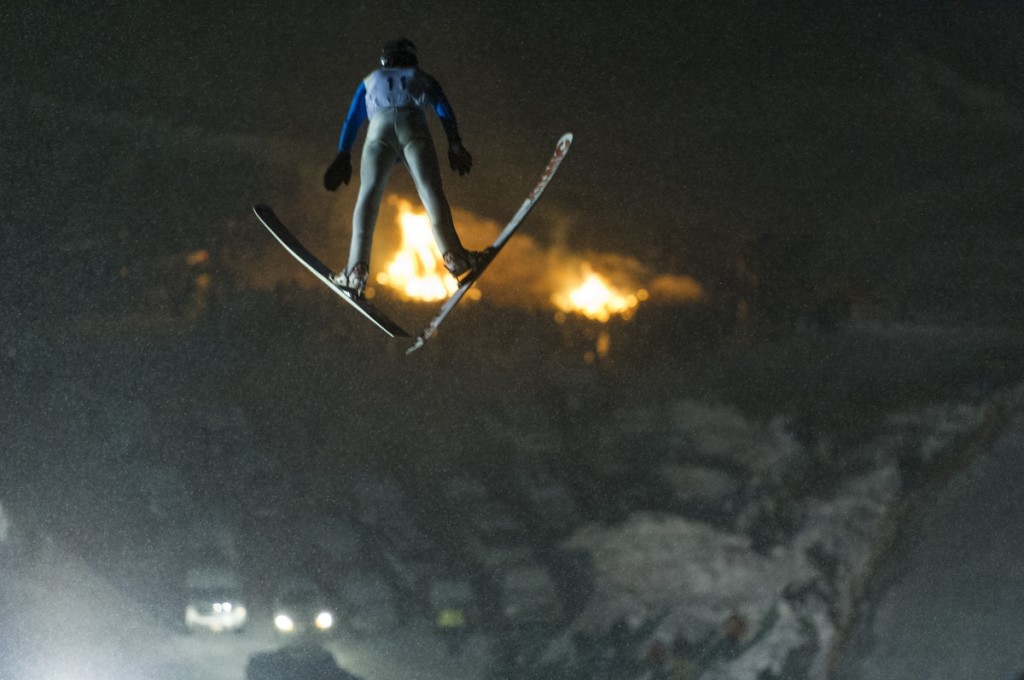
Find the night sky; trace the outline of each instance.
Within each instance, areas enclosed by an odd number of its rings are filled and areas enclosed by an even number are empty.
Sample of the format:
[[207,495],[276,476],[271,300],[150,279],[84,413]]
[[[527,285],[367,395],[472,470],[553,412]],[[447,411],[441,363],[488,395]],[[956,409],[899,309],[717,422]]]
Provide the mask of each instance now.
[[476,162],[473,174],[461,179],[444,169],[451,204],[499,220],[517,207],[559,133],[573,131],[577,140],[570,162],[535,218],[532,234],[582,250],[615,251],[672,274],[693,274],[712,287],[733,255],[751,244],[766,244],[777,267],[801,267],[813,285],[834,285],[908,306],[953,287],[943,282],[967,276],[970,286],[1005,286],[962,267],[964,258],[1020,247],[1024,47],[1022,9],[1010,2],[967,3],[846,3],[826,11],[745,3],[649,3],[641,10],[600,3],[509,5],[505,3],[311,2],[285,8],[278,3],[105,3],[100,7],[24,3],[2,11],[15,37],[4,45],[5,188],[12,190],[5,239],[21,253],[6,262],[14,267],[41,251],[99,242],[142,253],[174,253],[232,239],[223,225],[245,220],[248,204],[263,200],[329,225],[344,244],[353,185],[332,196],[319,188],[319,176],[333,157],[342,120],[357,82],[374,66],[381,43],[403,34],[418,43],[422,67],[442,81],[461,121],[462,135]]

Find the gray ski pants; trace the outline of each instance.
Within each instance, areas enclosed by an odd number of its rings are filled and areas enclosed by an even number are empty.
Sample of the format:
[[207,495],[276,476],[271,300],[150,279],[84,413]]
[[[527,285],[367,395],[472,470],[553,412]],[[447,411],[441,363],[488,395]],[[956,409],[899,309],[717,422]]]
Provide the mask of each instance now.
[[442,255],[450,251],[461,255],[463,248],[454,227],[450,208],[443,190],[438,157],[427,123],[425,112],[419,108],[391,108],[378,111],[369,122],[360,165],[360,187],[353,217],[353,226],[348,265],[349,270],[359,262],[370,262],[373,235],[384,190],[393,167],[398,159],[404,159],[430,221],[434,238]]

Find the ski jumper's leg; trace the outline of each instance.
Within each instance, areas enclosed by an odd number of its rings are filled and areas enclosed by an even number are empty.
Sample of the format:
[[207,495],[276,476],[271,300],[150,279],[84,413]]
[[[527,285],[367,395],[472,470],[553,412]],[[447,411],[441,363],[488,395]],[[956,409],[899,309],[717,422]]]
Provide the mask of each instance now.
[[400,148],[395,134],[394,109],[378,111],[369,124],[360,162],[360,188],[354,211],[352,225],[352,237],[348,262],[348,271],[360,261],[369,264],[370,260],[374,230],[376,225],[380,204],[388,179],[398,157]]
[[433,235],[442,255],[451,252],[462,255],[464,250],[454,226],[450,207],[443,190],[439,161],[424,112],[418,109],[400,109],[396,121],[396,128],[405,160],[431,224]]

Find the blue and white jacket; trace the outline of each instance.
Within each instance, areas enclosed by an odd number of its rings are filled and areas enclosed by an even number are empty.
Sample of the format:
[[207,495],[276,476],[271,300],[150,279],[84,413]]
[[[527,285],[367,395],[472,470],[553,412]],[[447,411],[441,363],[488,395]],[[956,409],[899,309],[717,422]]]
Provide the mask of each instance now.
[[340,136],[338,151],[350,153],[360,127],[381,110],[391,108],[433,108],[441,122],[449,143],[459,141],[458,127],[455,114],[440,85],[433,77],[417,68],[382,68],[374,71],[361,82],[355,93]]

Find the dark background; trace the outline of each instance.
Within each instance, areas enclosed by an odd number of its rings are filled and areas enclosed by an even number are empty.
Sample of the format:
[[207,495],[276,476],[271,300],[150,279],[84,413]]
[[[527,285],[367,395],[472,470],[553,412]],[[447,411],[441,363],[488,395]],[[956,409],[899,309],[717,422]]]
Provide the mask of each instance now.
[[[222,3],[216,10],[194,3],[87,3],[71,9],[48,3],[24,3],[4,10],[10,36],[4,47],[4,267],[19,283],[4,292],[19,311],[28,297],[43,294],[33,272],[61,268],[51,292],[86,285],[74,267],[135,266],[139,258],[225,244],[239,250],[257,239],[246,211],[253,200],[272,202],[286,216],[305,206],[313,232],[331,223],[339,240],[347,234],[350,186],[339,200],[318,187],[356,84],[374,65],[381,43],[402,34],[418,42],[422,66],[445,84],[477,166],[468,180],[445,174],[452,205],[500,220],[515,208],[556,136],[569,129],[578,137],[570,165],[545,203],[532,233],[580,250],[616,251],[664,272],[693,275],[713,291],[729,274],[734,254],[745,251],[804,286],[827,288],[905,312],[908,308],[986,318],[1001,316],[1018,290],[1008,259],[1021,255],[1022,9],[1009,2],[843,3],[832,9],[739,2],[649,5],[637,10],[600,3],[522,6],[482,3]],[[227,234],[228,224],[244,222],[242,234]]]
[[[173,3],[143,1],[69,4],[21,2],[0,9],[6,36],[0,44],[0,434],[0,493],[17,521],[65,539],[120,587],[142,598],[175,581],[175,573],[144,573],[139,564],[167,564],[190,520],[224,513],[235,526],[278,512],[312,513],[344,498],[347,483],[366,470],[411,482],[471,469],[494,478],[533,464],[552,470],[586,500],[589,520],[612,521],[650,506],[659,456],[682,455],[657,434],[657,415],[682,398],[729,404],[758,421],[782,415],[811,441],[827,432],[836,454],[805,491],[816,494],[859,464],[843,456],[884,416],[915,404],[974,399],[1020,378],[1024,150],[1024,8],[1009,2],[785,3],[645,3],[642,9],[598,3],[413,2]],[[468,178],[443,175],[453,208],[500,222],[519,206],[561,132],[576,133],[572,152],[523,230],[544,249],[630,258],[652,275],[694,276],[708,295],[700,304],[644,303],[631,321],[554,323],[549,307],[465,306],[426,349],[410,358],[317,284],[269,239],[250,212],[252,202],[269,202],[308,244],[336,267],[346,248],[354,185],[330,195],[320,184],[358,80],[374,67],[381,44],[403,34],[418,44],[422,67],[443,82],[476,165]],[[384,298],[382,306],[411,329],[425,323],[435,307]],[[587,465],[610,462],[599,483],[585,485]],[[415,200],[409,180],[396,172],[394,190]],[[449,508],[424,514],[442,533]],[[612,349],[597,357],[605,332]]]
[[[819,399],[798,379],[781,402],[774,395],[799,358],[758,369],[760,387],[743,382],[744,365],[726,354],[714,370],[709,359],[737,341],[775,341],[807,325],[828,332],[849,319],[947,326],[1018,326],[1024,230],[1021,223],[1023,10],[1009,3],[844,3],[829,9],[744,3],[648,4],[641,10],[596,3],[510,7],[502,3],[220,3],[87,3],[74,7],[24,2],[2,11],[11,36],[3,43],[2,288],[6,366],[39,393],[110,380],[162,410],[251,402],[246,417],[265,426],[274,412],[291,436],[392,450],[379,436],[398,415],[404,437],[462,451],[486,423],[558,423],[568,440],[587,442],[589,425],[570,421],[584,411],[596,418],[625,399],[651,401],[740,377],[732,396],[763,412]],[[701,305],[647,304],[632,321],[552,323],[550,308],[459,311],[436,344],[411,359],[334,302],[262,232],[248,206],[267,201],[332,266],[345,251],[354,185],[331,195],[320,187],[355,85],[375,65],[380,44],[401,34],[418,43],[422,66],[445,84],[477,166],[467,179],[444,173],[454,208],[501,221],[519,205],[559,134],[570,129],[577,140],[555,183],[523,230],[541,246],[630,257],[654,273],[696,277],[708,295]],[[433,307],[385,300],[388,311],[411,329],[428,319]],[[582,361],[608,331],[612,349],[597,368]],[[822,380],[833,393],[871,393],[874,385]],[[415,201],[409,180],[399,171],[392,186]],[[209,381],[221,394],[187,403]],[[325,433],[334,416],[351,425]],[[206,251],[210,259],[188,264],[188,255]]]
[[[846,3],[828,10],[740,2],[615,8],[606,3],[523,6],[481,3],[223,3],[217,7],[135,2],[74,7],[25,2],[2,11],[11,36],[3,45],[3,288],[5,369],[44,404],[11,390],[9,398],[28,413],[62,413],[57,403],[80,387],[93,393],[116,424],[133,421],[118,405],[135,400],[153,417],[242,407],[248,422],[266,427],[255,448],[307,440],[358,451],[395,449],[472,451],[489,427],[549,430],[585,449],[602,414],[628,400],[652,401],[724,385],[750,408],[828,411],[809,382],[795,378],[801,359],[746,348],[752,356],[777,357],[745,382],[746,364],[718,351],[743,342],[776,341],[804,326],[828,332],[846,321],[1014,327],[1020,322],[1022,231],[1022,10],[1007,3]],[[477,165],[468,179],[445,173],[450,201],[457,209],[500,221],[518,206],[560,133],[575,132],[574,150],[525,230],[543,246],[632,257],[654,272],[696,277],[708,294],[701,305],[648,304],[630,321],[552,323],[550,308],[459,311],[435,345],[411,359],[333,301],[262,232],[248,207],[267,201],[332,265],[345,250],[354,186],[331,195],[319,185],[357,81],[374,67],[380,44],[402,34],[418,42],[422,66],[444,82]],[[849,380],[815,379],[830,395],[857,395],[860,410],[883,411],[871,381],[858,381],[859,362],[875,362],[870,349],[839,368]],[[433,307],[385,300],[395,317],[415,329]],[[613,347],[597,366],[584,364],[607,330]],[[396,172],[395,190],[414,199],[408,179]],[[919,359],[915,349],[900,347],[886,356]],[[959,369],[951,369],[935,380],[955,384]],[[815,348],[824,359],[839,359],[841,350]],[[984,358],[990,371],[1006,362],[998,356]],[[210,259],[188,264],[187,256],[206,251]],[[180,425],[167,438],[184,440]]]

